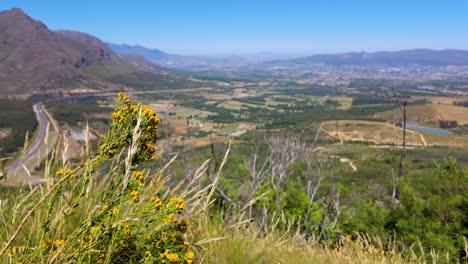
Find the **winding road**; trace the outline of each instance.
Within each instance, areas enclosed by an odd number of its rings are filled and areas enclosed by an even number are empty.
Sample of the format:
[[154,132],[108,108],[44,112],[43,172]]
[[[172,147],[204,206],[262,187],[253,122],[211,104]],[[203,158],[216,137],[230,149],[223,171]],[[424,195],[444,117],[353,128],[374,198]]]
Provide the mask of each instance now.
[[[33,110],[35,114],[38,125],[39,131],[35,139],[32,143],[27,149],[24,154],[17,158],[13,163],[6,167],[4,171],[10,176],[18,176],[18,174],[23,174],[27,172],[21,170],[31,162],[33,157],[40,156],[41,147],[43,147],[46,141],[46,137],[51,134],[47,131],[50,126],[50,122],[42,106],[42,103],[37,103],[33,105]],[[3,178],[3,174],[0,172],[0,179]],[[37,180],[30,179],[34,182],[38,181]],[[54,142],[56,138],[54,135],[53,139]],[[56,143],[52,142],[51,146]],[[46,150],[43,154],[47,154]]]
[[[26,170],[27,169],[32,170],[36,166],[28,166],[29,164],[34,165],[33,158],[37,156],[37,161],[41,161],[45,157],[49,149],[45,149],[43,153],[40,152],[47,141],[47,137],[52,134],[52,136],[48,146],[54,146],[57,139],[57,135],[59,132],[58,126],[54,122],[49,114],[45,110],[42,105],[44,103],[50,103],[96,96],[115,96],[117,92],[103,92],[105,93],[86,94],[82,95],[54,98],[48,99],[33,105],[33,109],[39,126],[39,132],[33,143],[29,145],[25,153],[4,169],[9,179],[15,178],[17,184],[18,180],[23,184],[29,184],[27,183],[37,184],[44,180],[40,178],[32,178]],[[170,93],[197,91],[212,90],[212,87],[203,87],[199,88],[178,89],[170,90],[142,91],[123,91],[127,94],[163,93],[172,92]],[[47,132],[52,122],[55,132]],[[0,171],[0,185],[3,181],[4,175]],[[22,179],[17,179],[21,174]]]

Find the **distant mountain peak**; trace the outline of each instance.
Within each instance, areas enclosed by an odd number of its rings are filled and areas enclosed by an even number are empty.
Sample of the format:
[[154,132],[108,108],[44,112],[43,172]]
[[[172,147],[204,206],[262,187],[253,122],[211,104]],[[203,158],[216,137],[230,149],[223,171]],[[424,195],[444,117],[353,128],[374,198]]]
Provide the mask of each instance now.
[[14,7],[16,8],[13,8],[9,10],[7,10],[0,12],[0,14],[7,14],[13,16],[21,16],[30,18],[29,17],[25,12],[24,14],[24,11],[22,9],[18,8]]
[[18,93],[43,90],[50,86],[56,79],[71,78],[83,75],[75,69],[93,63],[98,60],[107,59],[112,51],[101,41],[87,34],[68,31],[63,31],[59,33],[49,30],[43,23],[28,16],[19,7],[0,12],[0,58],[4,58],[0,64],[0,84],[3,92],[8,91],[14,91]]
[[19,8],[14,8],[0,12],[0,27],[5,28],[11,26],[15,26],[15,28],[19,29],[22,27],[33,26],[35,30],[47,29],[47,26],[41,22],[33,19],[23,12],[23,10]]

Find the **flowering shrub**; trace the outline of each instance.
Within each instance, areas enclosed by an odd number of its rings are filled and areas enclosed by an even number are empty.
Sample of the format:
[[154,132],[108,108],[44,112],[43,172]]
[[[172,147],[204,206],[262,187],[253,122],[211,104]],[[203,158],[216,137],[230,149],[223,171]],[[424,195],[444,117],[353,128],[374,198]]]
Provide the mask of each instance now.
[[133,158],[133,164],[139,164],[145,161],[149,161],[156,158],[156,151],[154,147],[151,143],[156,143],[157,137],[157,130],[159,121],[159,117],[154,110],[149,108],[145,105],[138,103],[136,106],[132,104],[128,96],[119,93],[115,110],[112,115],[113,120],[108,132],[104,139],[105,143],[100,146],[100,151],[99,155],[103,158],[111,158],[123,148],[123,147],[128,146],[132,143],[135,132],[135,126],[139,130],[138,139],[139,151]]
[[[182,221],[175,221],[174,216],[182,213],[185,206],[184,200],[180,197],[172,198],[165,206],[159,198],[153,197],[138,204],[138,210],[131,210],[136,199],[131,195],[127,199],[127,203],[119,204],[102,204],[92,217],[87,228],[79,237],[81,251],[73,257],[76,262],[103,263],[107,262],[114,263],[193,263],[195,254],[185,242],[184,234],[187,230],[187,224]],[[128,217],[122,217],[129,212]]]
[[[26,246],[13,245],[6,252],[10,258],[10,262],[21,263],[184,263],[189,264],[194,262],[195,254],[186,240],[187,223],[181,218],[187,205],[182,197],[173,197],[166,200],[159,197],[158,190],[151,187],[144,172],[137,170],[137,166],[143,162],[156,159],[156,150],[152,144],[156,143],[159,117],[153,110],[142,104],[133,105],[128,97],[119,92],[115,110],[112,115],[113,120],[97,155],[87,160],[85,164],[70,170],[70,164],[62,165],[63,168],[56,171],[54,180],[58,182],[42,200],[48,197],[49,205],[46,209],[37,245],[33,241]],[[116,167],[109,168],[109,177],[103,186],[99,183],[103,180],[97,169],[98,164],[115,157],[126,148],[135,150],[128,151],[127,158],[130,162],[117,162]],[[63,223],[72,223],[73,228],[65,229]],[[89,168],[81,174],[77,173],[83,168]]]

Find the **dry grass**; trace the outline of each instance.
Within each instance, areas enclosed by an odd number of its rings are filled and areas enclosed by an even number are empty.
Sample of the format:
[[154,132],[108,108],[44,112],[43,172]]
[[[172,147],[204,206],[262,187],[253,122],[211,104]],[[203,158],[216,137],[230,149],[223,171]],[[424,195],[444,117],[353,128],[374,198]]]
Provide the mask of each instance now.
[[345,238],[341,247],[335,248],[325,246],[313,241],[306,240],[298,230],[291,230],[285,233],[271,232],[266,233],[259,230],[254,223],[248,221],[239,224],[239,222],[229,225],[225,223],[202,223],[197,226],[197,230],[206,237],[212,237],[211,243],[203,246],[207,249],[201,255],[201,263],[238,264],[248,263],[257,264],[276,263],[286,264],[327,263],[336,264],[356,263],[369,264],[380,263],[385,264],[416,263],[426,263],[413,254],[404,257],[394,249],[388,251],[384,250],[380,240],[362,236],[354,241]]
[[430,106],[438,112],[438,115],[440,119],[445,120],[456,120],[460,125],[468,124],[468,107],[464,107],[458,106],[451,104],[431,104]]
[[[407,120],[409,121],[426,122],[431,121],[438,120],[438,114],[436,110],[430,105],[411,105],[407,107]],[[395,109],[387,111],[378,113],[374,115],[375,118],[382,119],[391,122],[395,123],[397,122],[401,122],[402,116],[400,109]]]
[[[452,104],[428,104],[424,105],[411,105],[407,107],[407,120],[409,121],[426,122],[442,120],[456,120],[460,124],[468,124],[468,108],[459,106],[456,106]],[[401,117],[401,112],[398,108],[394,110],[386,111],[375,114],[374,117],[386,120],[390,122],[400,122],[402,118]]]

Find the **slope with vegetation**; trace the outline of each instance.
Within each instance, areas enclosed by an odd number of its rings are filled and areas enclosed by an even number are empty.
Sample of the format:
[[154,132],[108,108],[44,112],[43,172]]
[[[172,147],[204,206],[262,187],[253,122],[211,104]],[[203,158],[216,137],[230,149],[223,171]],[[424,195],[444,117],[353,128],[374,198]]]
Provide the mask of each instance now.
[[401,183],[399,204],[395,206],[385,199],[345,199],[353,197],[350,189],[339,183],[335,163],[326,156],[317,155],[313,142],[306,142],[288,135],[270,137],[266,144],[260,142],[255,145],[248,160],[244,160],[245,148],[235,151],[231,145],[219,145],[211,150],[211,158],[205,161],[204,151],[191,156],[200,166],[193,168],[183,166],[188,160],[172,154],[159,154],[156,171],[151,171],[146,163],[156,158],[155,144],[159,118],[155,112],[141,104],[133,105],[127,96],[120,94],[109,130],[98,150],[95,154],[87,137],[81,161],[74,162],[63,155],[52,155],[44,165],[45,185],[28,188],[3,189],[1,193],[0,220],[3,227],[0,231],[0,261],[5,262],[40,263],[314,263],[421,263],[428,261],[446,263],[464,259],[463,251],[466,246],[466,192],[467,174],[452,160],[441,161],[423,181],[432,181],[431,188],[421,188],[421,184],[408,178]]

